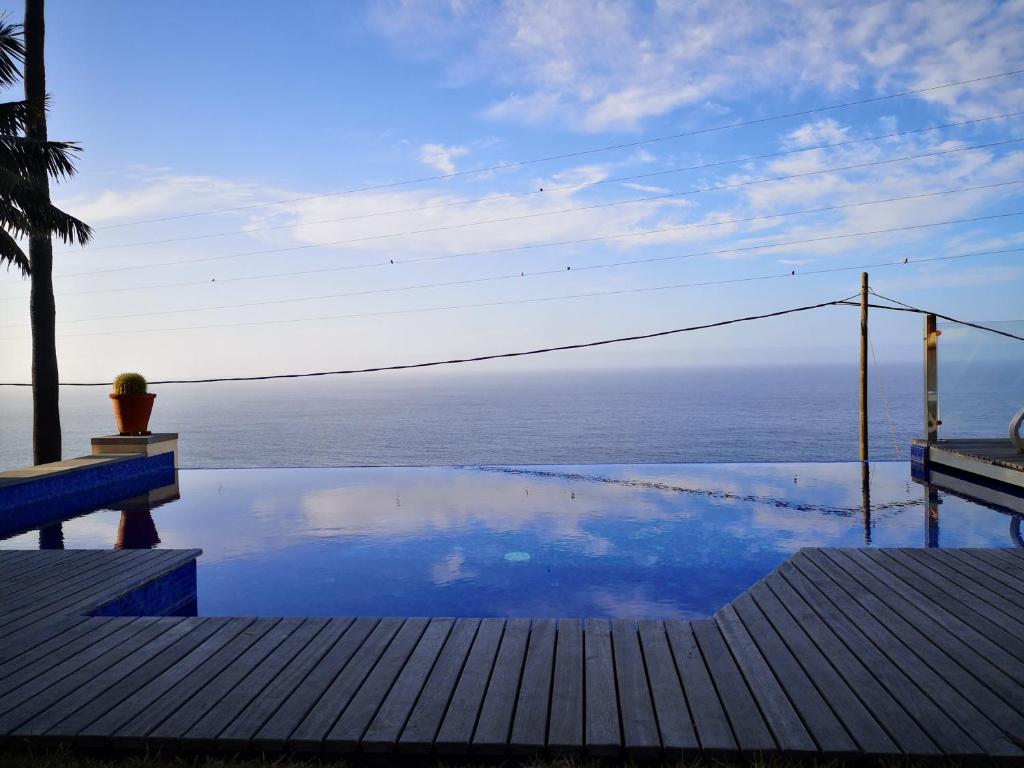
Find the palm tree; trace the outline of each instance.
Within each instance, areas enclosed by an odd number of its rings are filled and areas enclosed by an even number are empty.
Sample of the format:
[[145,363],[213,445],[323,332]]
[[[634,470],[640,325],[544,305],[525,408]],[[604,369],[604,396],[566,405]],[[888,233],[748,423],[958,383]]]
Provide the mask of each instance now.
[[[50,179],[58,181],[74,174],[74,156],[80,148],[72,142],[50,142],[47,137],[44,50],[44,0],[27,0],[24,27],[0,18],[0,86],[12,86],[17,82],[20,64],[24,64],[25,100],[0,104],[0,264],[13,265],[31,280],[30,315],[32,329],[33,453],[37,464],[61,459],[58,373],[55,338],[55,307],[52,283],[52,235],[57,235],[63,242],[85,244],[92,237],[89,226],[51,205],[49,188]],[[28,256],[18,241],[29,239]]]

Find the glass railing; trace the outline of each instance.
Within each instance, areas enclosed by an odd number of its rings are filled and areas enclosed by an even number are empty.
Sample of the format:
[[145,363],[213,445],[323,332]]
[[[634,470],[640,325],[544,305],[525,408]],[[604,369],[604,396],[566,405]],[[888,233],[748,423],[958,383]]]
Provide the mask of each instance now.
[[[1010,419],[1024,406],[1024,341],[983,330],[939,320],[938,328],[941,332],[938,342],[938,395],[940,427],[939,439],[984,437],[991,438],[1007,436]],[[979,322],[983,326],[1024,338],[1024,320],[1008,322]]]

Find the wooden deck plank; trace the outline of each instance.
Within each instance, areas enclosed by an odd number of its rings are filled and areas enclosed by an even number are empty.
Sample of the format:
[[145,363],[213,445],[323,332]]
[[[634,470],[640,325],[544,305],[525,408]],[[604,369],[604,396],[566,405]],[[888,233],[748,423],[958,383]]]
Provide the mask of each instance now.
[[[829,599],[869,640],[872,646],[883,654],[877,663],[904,676],[920,693],[913,697],[904,697],[902,704],[907,708],[914,706],[917,711],[915,716],[933,740],[947,753],[981,756],[985,751],[982,744],[990,742],[1000,748],[1002,737],[977,709],[916,655],[891,629],[888,621],[883,623],[877,619],[877,612],[884,612],[884,605],[861,585],[855,585],[851,595],[833,577],[843,578],[837,567],[822,569],[815,563],[815,552],[805,550],[792,562],[804,576],[823,592]],[[858,652],[875,656],[867,646],[861,645]],[[899,617],[895,617],[897,623],[903,623]],[[871,607],[867,609],[860,601]]]
[[[1003,547],[992,547],[988,548],[971,548],[967,551],[974,553],[989,553],[994,557],[1001,558],[1017,568],[1019,572],[1024,573],[1024,549],[1017,547],[1013,548]],[[1024,461],[1024,455],[1021,460]]]
[[504,631],[505,623],[503,619],[488,618],[481,621],[469,655],[438,731],[435,743],[437,751],[457,754],[467,752],[473,735]]
[[[84,571],[98,563],[115,562],[114,551],[106,550],[36,550],[7,552],[0,553],[0,577],[4,578],[0,585],[0,601],[4,601],[17,594],[26,585],[52,582],[54,577],[65,576]],[[121,558],[128,557],[134,550],[118,552]]]
[[945,451],[964,456],[980,463],[1000,465],[1012,470],[1024,470],[1024,457],[1007,438],[953,438],[940,440],[931,446],[940,452]]
[[0,680],[4,680],[10,675],[23,667],[51,654],[93,628],[87,617],[72,615],[59,615],[37,625],[27,631],[19,633],[0,645]]
[[11,735],[66,696],[82,690],[89,691],[88,684],[99,674],[168,629],[153,619],[142,618],[129,625],[124,625],[95,645],[68,661],[4,697],[2,706],[6,709],[0,717],[0,734]]
[[866,558],[892,575],[894,579],[885,578],[887,585],[905,597],[909,597],[908,589],[930,600],[932,605],[927,611],[931,616],[946,614],[963,623],[969,624],[972,630],[978,632],[1020,662],[1024,660],[1024,644],[1019,640],[1024,632],[1024,610],[1017,615],[995,608],[960,585],[964,580],[955,572],[945,575],[940,574],[918,561],[911,555],[900,555],[888,550],[865,553]]
[[[380,623],[380,618],[364,617],[353,620],[339,640],[330,649],[317,665],[310,670],[299,686],[295,687],[274,712],[250,738],[253,748],[274,751],[283,749],[292,735],[352,660]],[[317,718],[321,722],[327,719],[318,713]],[[328,730],[325,724],[323,732]]]
[[1014,554],[1016,550],[1001,549],[997,548],[987,549],[970,548],[962,551],[966,554],[976,559],[984,561],[997,568],[1007,577],[1007,583],[1012,585],[1019,590],[1024,589],[1024,559]]
[[432,618],[404,667],[377,711],[361,739],[362,748],[369,752],[389,752],[396,749],[399,738],[424,687],[429,676],[438,660],[455,623],[451,618]]
[[144,717],[137,718],[128,724],[120,736],[127,741],[129,731],[134,730],[136,739],[143,739],[148,746],[157,748],[177,744],[183,740],[195,741],[188,731],[193,725],[210,721],[210,711],[239,681],[254,666],[272,652],[302,624],[302,619],[265,618],[255,620],[201,663],[146,709]]
[[325,747],[332,751],[350,751],[358,747],[361,739],[429,625],[429,620],[424,618],[410,618],[405,620],[400,629],[357,691],[325,738]]
[[10,669],[5,670],[5,674],[0,675],[0,706],[6,696],[24,684],[37,678],[88,648],[126,624],[132,623],[136,619],[123,619],[117,622],[107,622],[99,620],[89,620],[84,626],[84,631],[78,632],[66,643],[54,643],[54,647],[47,653],[33,653],[12,660]]
[[919,556],[917,549],[900,550],[901,562],[906,566],[941,589],[948,584],[953,584],[961,602],[968,604],[981,603],[989,609],[994,609],[995,614],[989,614],[992,619],[1003,624],[1004,628],[1017,633],[1018,637],[1024,634],[1024,607],[1002,595],[998,583],[976,570],[972,576],[964,572],[967,569],[955,567],[959,561]]
[[740,750],[752,754],[775,751],[776,743],[742,675],[733,658],[717,624],[711,620],[693,621],[692,626],[700,649],[729,719]]
[[398,751],[423,754],[430,752],[456,689],[457,684],[469,657],[470,651],[481,624],[480,619],[457,619],[432,669],[400,735],[397,746]]
[[623,736],[623,744],[627,757],[639,759],[655,757],[661,754],[661,743],[637,628],[634,621],[617,619],[612,621],[612,641]]
[[69,740],[80,746],[433,753],[441,759],[459,754],[558,754],[678,759],[697,752],[728,757],[761,753],[890,756],[1024,759],[1017,736],[1024,728],[1024,557],[1015,553],[968,549],[937,552],[922,550],[807,550],[791,559],[707,621],[497,619],[204,619],[85,617],[82,613],[168,573],[196,556],[194,551],[85,552],[0,555],[0,628],[9,641],[0,643],[0,735]]
[[170,561],[173,553],[169,551],[160,551],[160,557],[150,559],[143,557],[144,552],[139,550],[131,552],[135,557],[122,563],[114,563],[108,559],[98,558],[93,567],[81,572],[70,572],[62,570],[54,575],[56,586],[50,588],[49,583],[35,583],[18,594],[3,601],[5,621],[0,630],[0,635],[5,636],[31,623],[29,619],[67,612],[68,607],[75,602],[105,594],[107,585],[115,585],[127,575],[146,572],[166,561]]
[[530,621],[526,619],[508,619],[483,701],[472,741],[473,751],[482,754],[503,754],[507,747],[510,734],[530,631]]
[[[838,641],[824,637],[823,647],[819,647],[782,604],[767,582],[761,581],[748,591],[750,607],[742,597],[733,603],[741,617],[758,642],[762,643],[762,633],[775,635],[784,645],[786,653],[777,648],[770,637],[764,639],[763,653],[776,670],[777,677],[787,686],[791,674],[799,678],[799,673],[783,672],[793,659],[800,666],[820,696],[826,700],[829,710],[855,742],[857,750],[868,758],[898,755],[902,752],[880,723],[878,718],[885,717],[883,709],[876,718],[855,691],[855,687],[866,698],[877,694],[877,683],[867,674],[868,685],[850,684],[836,669],[847,660],[834,650]],[[834,743],[838,752],[844,751],[841,737],[825,736],[831,726],[819,724],[818,718],[829,718],[824,712],[804,715],[821,750],[826,753]],[[814,703],[816,697],[809,693],[809,701],[805,701],[793,690],[788,694],[796,706],[803,707]],[[759,610],[770,627],[761,627],[753,613],[753,606]],[[861,668],[851,673],[859,680],[864,681],[866,671]],[[801,599],[793,593],[788,602],[795,602]]]
[[[777,739],[782,743],[783,735],[772,720],[780,715],[793,718],[799,714],[801,729],[818,751],[839,757],[853,757],[861,752],[835,712],[829,707],[827,699],[807,674],[794,654],[754,601],[749,591],[737,598],[716,617],[721,628],[726,621],[739,623],[759,650],[758,654],[785,696],[787,707],[778,712],[777,706],[762,708]],[[801,737],[799,730],[796,737],[799,745]],[[801,746],[807,751],[808,746],[805,741]],[[752,688],[755,681],[749,678]]]
[[622,742],[610,623],[606,620],[588,619],[584,621],[585,719],[585,743],[587,754],[597,757],[614,756],[621,752]]
[[640,620],[638,626],[641,648],[648,675],[656,720],[664,757],[676,760],[697,753],[699,744],[676,666],[667,638],[664,622],[656,620]]
[[173,556],[151,563],[142,563],[138,568],[126,569],[121,578],[106,579],[92,586],[90,594],[83,594],[62,604],[58,609],[63,612],[89,612],[97,610],[136,589],[157,580],[194,561],[200,550],[169,550]]
[[[850,574],[850,578],[862,578],[870,582],[873,596],[880,600],[906,623],[913,638],[927,638],[930,643],[920,646],[922,653],[932,646],[944,653],[945,657],[932,656],[937,664],[952,658],[970,674],[997,690],[1004,689],[1012,701],[1022,686],[1022,676],[1007,653],[955,613],[933,601],[925,594],[897,578],[882,578],[888,571],[883,570],[881,574],[874,573],[864,564],[870,564],[873,559],[860,557],[858,553],[837,551],[834,560],[842,568],[837,574]],[[949,679],[957,687],[971,683],[959,677]],[[898,564],[890,564],[900,575],[907,576],[906,570]],[[986,622],[973,613],[974,620],[980,625]],[[956,673],[952,668],[947,676]],[[971,613],[964,609],[963,614]]]
[[[70,718],[61,725],[61,731],[68,734],[77,732],[80,738],[91,744],[104,744],[110,735],[137,716],[144,722],[146,709],[173,688],[252,623],[252,618],[222,619],[182,619],[184,626],[192,625],[193,629],[155,658],[138,674],[137,678],[117,691],[103,707],[94,712],[83,713],[82,719]],[[127,727],[124,732],[134,737],[137,732]]]
[[536,754],[542,752],[546,746],[555,655],[556,637],[556,622],[552,619],[535,619],[532,623],[529,641],[519,689],[510,739],[510,751],[520,754]]
[[[1022,686],[1006,678],[997,667],[976,652],[943,623],[935,620],[940,612],[927,613],[919,608],[924,598],[915,600],[912,592],[904,598],[898,594],[895,579],[882,581],[875,574],[837,553],[839,569],[829,570],[830,577],[849,591],[858,583],[871,591],[871,596],[857,595],[858,602],[884,624],[892,636],[897,637],[928,666],[928,689],[943,698],[934,700],[952,717],[972,726],[971,735],[975,738],[988,732],[991,737],[996,738],[973,713],[975,709],[998,726],[1001,731],[1013,731],[1024,727],[1021,712],[1012,710],[1015,702],[1018,710],[1024,709],[1024,701],[1017,702]],[[971,702],[969,707],[963,708],[963,700]]]
[[[1024,609],[1024,587],[1020,593],[999,579],[1001,574],[990,569],[987,564],[969,556],[958,556],[957,550],[936,550],[928,553],[927,564],[934,567],[941,566],[959,574],[985,594],[985,599],[994,605],[993,599],[1010,604],[1013,608],[1008,612],[1015,615]],[[907,553],[916,557],[916,551]]]
[[24,569],[43,566],[43,559],[32,557],[38,552],[44,552],[48,550],[0,550],[0,576],[6,582],[12,575]]
[[1024,583],[1006,570],[998,560],[992,561],[976,552],[964,549],[941,550],[942,554],[959,561],[966,566],[984,573],[990,578],[1003,585],[1003,590],[999,593],[1007,599],[1019,604],[1019,600],[1024,594]]
[[93,630],[56,652],[50,657],[43,657],[35,663],[0,681],[0,714],[16,704],[33,696],[75,672],[81,665],[100,655],[109,647],[123,641],[146,627],[152,621],[137,618],[115,622],[98,622]]
[[922,726],[937,708],[914,687],[913,683],[878,650],[863,633],[832,604],[828,597],[794,567],[791,560],[764,580],[795,619],[834,664],[835,669],[857,692],[862,701],[874,714],[903,752],[909,756],[926,758],[946,754]]
[[[218,743],[220,734],[248,704],[262,697],[264,690],[289,662],[305,648],[328,624],[328,619],[291,617],[284,619],[241,655],[215,679],[205,686],[184,707],[153,731],[151,736],[166,739],[166,743],[173,743],[176,734],[185,734],[180,737],[191,745],[213,747]],[[194,722],[187,726],[190,717]]]
[[[148,691],[144,685],[130,698],[123,700],[120,706],[110,709],[101,728],[117,734],[119,743],[129,747],[142,745],[149,734],[186,703],[192,712],[192,701],[197,692],[214,679],[241,654],[266,635],[281,620],[275,619],[262,619],[241,627],[235,635],[230,637],[230,630],[223,630],[219,640],[211,644],[216,648],[208,658],[197,665],[193,663],[191,671],[183,676],[178,672],[162,677],[156,675],[147,684],[153,685]],[[178,727],[174,732],[175,738],[185,734],[186,727]],[[190,644],[190,647],[181,649],[185,655],[198,644]]]
[[219,748],[231,751],[248,749],[251,741],[256,734],[281,707],[286,700],[293,694],[320,665],[331,666],[325,657],[338,642],[355,619],[350,618],[326,619],[326,626],[293,658],[283,668],[260,694],[246,705],[220,734],[217,741]]
[[347,707],[405,622],[397,618],[384,618],[379,621],[367,638],[333,679],[288,740],[291,746],[302,751],[320,751],[325,738]]
[[738,751],[738,745],[728,718],[696,640],[691,623],[677,620],[669,620],[664,623],[665,629],[681,683],[686,696],[698,740],[703,751],[712,755],[723,755]]
[[76,581],[98,569],[108,569],[119,560],[121,565],[143,556],[141,552],[130,551],[120,558],[111,558],[107,550],[79,550],[64,553],[63,557],[47,558],[47,563],[41,558],[36,563],[30,558],[21,567],[9,567],[0,574],[3,581],[0,587],[0,612],[11,613],[27,599],[34,598],[58,585],[69,587],[72,580]]
[[[55,701],[49,708],[15,731],[16,735],[72,736],[135,688],[139,678],[152,674],[153,660],[195,629],[198,623],[179,619],[165,619],[154,622],[152,630],[137,635],[100,659],[82,668],[78,681],[72,676],[48,691],[47,695]],[[90,666],[103,669],[86,680]]]
[[[715,616],[715,621],[733,656],[777,744],[782,751],[792,754],[815,754],[818,748],[799,715],[734,608],[730,605],[722,608]],[[851,745],[848,741],[844,745],[844,753],[848,753]],[[812,685],[802,693],[809,695],[813,689]],[[790,682],[797,684],[804,681],[798,679]]]
[[194,557],[183,551],[165,550],[154,550],[161,554],[150,561],[144,559],[133,561],[122,570],[110,570],[81,588],[59,591],[58,595],[41,597],[34,609],[18,613],[16,618],[6,621],[0,630],[0,634],[6,635],[45,620],[54,613],[87,612],[162,575],[172,569],[190,561]]
[[35,608],[56,602],[67,595],[93,589],[95,584],[111,577],[116,577],[129,568],[151,567],[173,557],[174,550],[155,550],[156,555],[144,550],[109,551],[93,550],[79,552],[77,556],[56,559],[45,568],[8,583],[0,595],[0,603],[4,614],[19,613],[27,604]]
[[551,708],[548,729],[548,747],[555,755],[574,755],[582,752],[584,744],[584,705],[583,682],[584,678],[583,625],[580,619],[559,619],[557,626],[557,636],[551,694]]

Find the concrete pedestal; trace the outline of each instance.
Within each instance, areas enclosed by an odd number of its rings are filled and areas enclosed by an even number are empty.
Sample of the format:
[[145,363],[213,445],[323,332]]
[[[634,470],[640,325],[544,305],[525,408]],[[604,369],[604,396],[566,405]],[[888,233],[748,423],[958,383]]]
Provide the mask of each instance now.
[[112,435],[91,438],[92,456],[130,455],[141,455],[150,457],[167,453],[174,453],[174,467],[178,467],[177,454],[178,433],[155,433],[144,436],[130,436]]

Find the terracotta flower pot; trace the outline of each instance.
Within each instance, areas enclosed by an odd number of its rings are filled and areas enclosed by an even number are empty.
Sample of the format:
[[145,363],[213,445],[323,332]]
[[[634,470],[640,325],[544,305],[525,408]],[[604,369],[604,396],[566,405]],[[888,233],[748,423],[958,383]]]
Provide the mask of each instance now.
[[149,435],[148,425],[156,395],[151,393],[134,395],[122,394],[110,394],[109,396],[113,402],[114,413],[120,435]]

